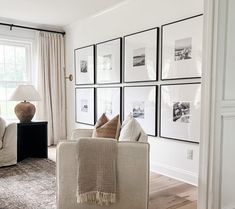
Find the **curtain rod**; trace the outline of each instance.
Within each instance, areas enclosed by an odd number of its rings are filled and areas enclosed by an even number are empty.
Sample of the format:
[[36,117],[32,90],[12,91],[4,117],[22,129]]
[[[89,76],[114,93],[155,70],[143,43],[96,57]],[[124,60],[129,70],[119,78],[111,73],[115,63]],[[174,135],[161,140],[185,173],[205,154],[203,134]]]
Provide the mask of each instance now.
[[40,31],[55,33],[56,33],[60,34],[65,35],[65,32],[62,32],[50,30],[42,29],[38,28],[28,27],[20,25],[11,24],[5,23],[1,23],[0,21],[0,25],[7,26],[11,27],[10,28],[11,31],[13,27],[21,28],[26,29]]

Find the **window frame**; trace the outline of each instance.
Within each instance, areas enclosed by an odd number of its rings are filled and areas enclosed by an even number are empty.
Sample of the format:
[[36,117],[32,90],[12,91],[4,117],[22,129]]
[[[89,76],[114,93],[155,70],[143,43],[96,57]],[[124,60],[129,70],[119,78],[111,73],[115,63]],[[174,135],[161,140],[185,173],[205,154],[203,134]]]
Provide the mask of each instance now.
[[[5,85],[5,100],[3,99],[0,100],[1,102],[5,102],[6,107],[3,109],[5,109],[7,107],[7,103],[9,98],[9,94],[8,96],[7,93],[8,84],[15,84],[16,86],[22,84],[33,84],[35,74],[34,76],[33,71],[33,51],[34,53],[33,46],[33,41],[21,40],[13,39],[9,39],[1,38],[0,36],[0,45],[10,46],[17,47],[24,47],[25,49],[25,57],[26,61],[25,65],[26,69],[26,80],[20,80],[22,81],[16,80],[1,80],[1,77],[0,80],[0,85],[4,87]],[[6,115],[4,116],[8,118],[4,118],[7,120],[14,120],[17,118],[15,117],[13,118],[8,115]],[[3,108],[0,107],[0,112],[1,116],[2,114],[1,108],[2,110]],[[4,64],[5,66],[5,61]]]

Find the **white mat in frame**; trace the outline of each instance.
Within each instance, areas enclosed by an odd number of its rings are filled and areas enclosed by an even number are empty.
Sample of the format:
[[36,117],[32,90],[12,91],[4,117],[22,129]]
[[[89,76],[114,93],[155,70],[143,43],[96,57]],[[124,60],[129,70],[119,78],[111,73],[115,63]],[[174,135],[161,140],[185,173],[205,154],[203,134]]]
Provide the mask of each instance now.
[[122,111],[121,113],[122,101],[122,88],[120,87],[106,86],[108,87],[97,87],[96,90],[96,113],[97,117],[96,115],[97,120],[104,112],[108,118],[111,119],[117,115],[119,115],[121,121]]
[[74,56],[75,74],[75,85],[79,85],[94,84],[95,80],[95,57],[95,45],[89,45],[91,46],[87,46],[75,49],[74,52]]
[[75,121],[79,123],[91,125],[94,125],[95,121],[95,88],[91,87],[81,87],[79,88],[75,88]]
[[161,79],[164,80],[197,78],[201,78],[202,68],[202,46],[203,24],[203,15],[196,15],[196,16],[166,24],[161,27],[161,36],[162,42],[161,46],[162,50],[162,54]]
[[155,136],[157,135],[157,89],[158,87],[154,85],[146,85],[144,86],[126,86],[123,88],[124,94],[124,106],[123,104],[124,112],[124,119],[131,113],[136,120],[137,120],[148,135]]
[[160,137],[190,142],[199,143],[200,139],[200,133],[201,99],[201,83],[185,83],[181,84],[168,84],[160,86],[161,97],[160,106]]

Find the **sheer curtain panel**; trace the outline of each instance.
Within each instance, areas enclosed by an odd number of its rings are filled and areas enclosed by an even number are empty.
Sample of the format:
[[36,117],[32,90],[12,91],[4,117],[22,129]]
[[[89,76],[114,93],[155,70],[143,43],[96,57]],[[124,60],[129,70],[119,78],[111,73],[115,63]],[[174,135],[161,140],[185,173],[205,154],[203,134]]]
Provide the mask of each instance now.
[[65,66],[65,58],[64,39],[63,35],[59,34],[43,32],[37,32],[37,40],[38,50],[37,48],[38,60],[37,64],[38,66],[38,87],[42,100],[38,104],[37,114],[38,118],[48,121],[48,145],[52,145],[57,144],[59,140],[62,140],[66,138],[66,120],[65,89],[65,76],[64,72]]

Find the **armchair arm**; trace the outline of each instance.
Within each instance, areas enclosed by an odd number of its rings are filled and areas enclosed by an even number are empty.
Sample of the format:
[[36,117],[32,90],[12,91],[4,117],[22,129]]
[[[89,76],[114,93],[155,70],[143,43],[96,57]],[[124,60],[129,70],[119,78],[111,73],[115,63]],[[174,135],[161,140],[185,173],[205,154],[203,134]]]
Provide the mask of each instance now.
[[17,124],[15,123],[11,123],[13,124],[9,124],[6,128],[6,129],[3,140],[3,148],[7,148],[13,146],[15,146],[16,148],[17,142]]
[[0,151],[0,167],[2,166],[6,166],[16,164],[17,160],[17,127],[16,123],[12,123],[7,126],[6,129],[3,140],[3,146],[1,150]]
[[72,133],[70,141],[71,140],[75,140],[81,137],[91,137],[92,135],[93,129],[75,129]]

